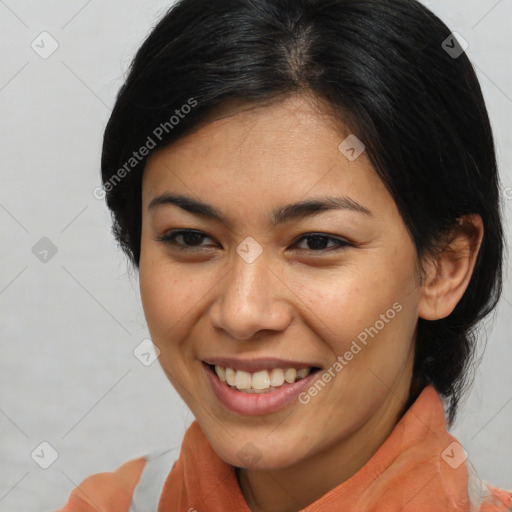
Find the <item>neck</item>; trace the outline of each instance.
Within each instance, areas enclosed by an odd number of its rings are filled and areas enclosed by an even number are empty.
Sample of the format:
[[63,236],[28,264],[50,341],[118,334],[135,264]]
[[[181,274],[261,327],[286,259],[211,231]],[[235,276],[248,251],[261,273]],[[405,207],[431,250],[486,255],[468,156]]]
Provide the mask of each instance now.
[[327,447],[323,451],[286,468],[266,471],[237,468],[236,473],[240,488],[247,504],[252,512],[295,512],[313,503],[331,490],[349,479],[363,467],[384,442],[407,409],[409,402],[409,392],[398,393],[395,389],[380,407],[363,426],[342,441]]

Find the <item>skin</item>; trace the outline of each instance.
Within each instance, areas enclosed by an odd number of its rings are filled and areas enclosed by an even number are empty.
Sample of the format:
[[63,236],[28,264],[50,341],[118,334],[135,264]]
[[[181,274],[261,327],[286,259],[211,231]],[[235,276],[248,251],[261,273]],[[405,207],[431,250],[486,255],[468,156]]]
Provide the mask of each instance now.
[[[450,314],[469,282],[484,229],[478,216],[468,217],[452,239],[452,246],[440,258],[423,261],[424,277],[420,282],[420,268],[413,242],[392,198],[373,169],[365,153],[352,162],[337,148],[350,132],[341,126],[318,101],[308,96],[292,96],[273,104],[238,110],[213,120],[150,157],[143,178],[143,213],[140,267],[141,297],[152,340],[160,350],[159,363],[196,418],[215,451],[225,462],[241,468],[238,482],[251,511],[291,512],[307,506],[357,472],[384,442],[403,412],[411,384],[416,324],[419,316],[432,320]],[[201,360],[214,356],[275,357],[305,361],[327,370],[364,329],[374,325],[397,302],[403,308],[306,406],[296,401],[279,411],[267,415],[243,416],[225,409],[211,389],[202,371]],[[370,216],[353,210],[332,210],[271,227],[268,218],[273,209],[299,200],[346,195],[372,212]],[[148,209],[151,200],[164,192],[180,193],[215,206],[229,221],[229,225],[195,215],[171,204]],[[235,250],[247,236],[253,237],[264,250],[254,262],[248,264]],[[192,240],[179,235],[172,245],[156,240],[173,229],[195,229],[206,235]],[[242,462],[237,453],[249,441],[255,445],[259,458],[253,465]],[[327,237],[321,250],[303,235],[318,233],[354,244],[336,249],[337,243]]]

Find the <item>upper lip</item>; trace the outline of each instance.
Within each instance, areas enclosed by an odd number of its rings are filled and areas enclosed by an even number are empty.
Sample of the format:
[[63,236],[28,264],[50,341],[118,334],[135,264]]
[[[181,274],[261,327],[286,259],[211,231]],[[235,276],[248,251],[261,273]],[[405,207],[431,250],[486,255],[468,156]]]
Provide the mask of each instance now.
[[211,358],[203,359],[203,362],[207,364],[221,366],[225,368],[231,368],[236,370],[240,370],[252,373],[268,369],[279,368],[283,369],[290,368],[300,369],[305,368],[320,367],[315,364],[288,360],[270,357],[264,358],[242,359],[230,357],[215,357]]

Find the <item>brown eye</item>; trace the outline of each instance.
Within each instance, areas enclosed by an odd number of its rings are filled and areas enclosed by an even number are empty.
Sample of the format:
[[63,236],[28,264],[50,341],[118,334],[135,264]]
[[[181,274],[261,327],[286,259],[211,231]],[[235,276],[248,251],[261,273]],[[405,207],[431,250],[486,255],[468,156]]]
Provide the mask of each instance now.
[[180,250],[193,250],[197,248],[208,247],[200,244],[201,242],[208,238],[207,235],[199,231],[191,230],[176,230],[168,232],[162,236],[154,239],[168,245],[171,245]]
[[[308,247],[299,249],[300,250],[307,250],[315,252],[336,250],[351,246],[353,246],[349,242],[323,234],[309,234],[303,236],[299,238],[295,245],[300,241],[307,241],[306,243]],[[326,247],[330,242],[334,242],[334,245],[330,247]]]

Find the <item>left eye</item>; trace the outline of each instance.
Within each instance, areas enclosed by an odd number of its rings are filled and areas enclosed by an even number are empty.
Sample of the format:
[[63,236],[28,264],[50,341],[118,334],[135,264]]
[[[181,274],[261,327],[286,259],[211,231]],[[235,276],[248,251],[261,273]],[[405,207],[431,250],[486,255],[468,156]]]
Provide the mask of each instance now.
[[[210,237],[200,231],[190,230],[178,230],[169,232],[160,237],[157,237],[156,240],[172,246],[182,251],[192,251],[205,246],[201,245],[201,242]],[[306,241],[308,248],[299,248],[300,251],[307,250],[305,251],[322,252],[335,250],[350,246],[352,245],[344,240],[322,234],[313,233],[302,236],[296,240],[295,245],[302,241]],[[176,241],[181,236],[182,242]],[[334,245],[326,246],[334,241]]]
[[[303,240],[307,242],[310,247],[309,251],[310,250],[315,251],[336,250],[341,248],[350,246],[351,244],[343,240],[332,237],[327,235],[319,234],[309,234],[311,235],[306,235],[299,238],[299,241]],[[336,244],[328,249],[327,250],[326,246],[329,242],[333,242]]]

